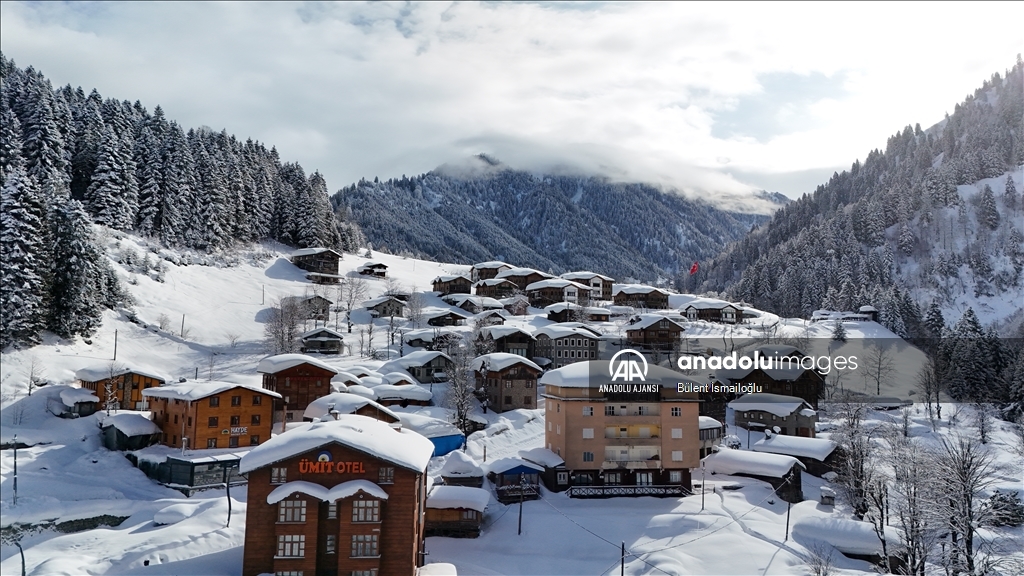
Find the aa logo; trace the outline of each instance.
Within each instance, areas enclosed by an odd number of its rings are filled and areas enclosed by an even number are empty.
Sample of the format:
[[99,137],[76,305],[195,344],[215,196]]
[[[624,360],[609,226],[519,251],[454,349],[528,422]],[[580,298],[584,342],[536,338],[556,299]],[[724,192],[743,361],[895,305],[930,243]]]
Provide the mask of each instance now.
[[[633,349],[623,349],[615,354],[609,362],[609,373],[613,382],[620,380],[628,382],[635,380],[645,381],[648,370],[648,366],[646,358],[639,352]],[[630,356],[635,356],[639,358],[639,362],[635,359]]]

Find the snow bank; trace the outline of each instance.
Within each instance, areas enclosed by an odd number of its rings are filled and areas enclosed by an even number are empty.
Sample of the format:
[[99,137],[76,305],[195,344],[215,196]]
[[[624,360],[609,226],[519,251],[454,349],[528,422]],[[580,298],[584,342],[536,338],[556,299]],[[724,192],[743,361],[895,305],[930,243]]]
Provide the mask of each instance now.
[[[882,553],[881,543],[871,523],[817,513],[816,504],[813,500],[794,504],[792,511],[794,536],[823,541],[833,546],[841,552],[849,554],[869,555]],[[894,528],[886,529],[885,535],[890,551],[896,550],[899,544],[899,537]]]
[[490,493],[480,488],[461,486],[435,486],[426,498],[426,507],[437,509],[471,509],[483,513],[490,499]]
[[416,576],[458,576],[456,566],[450,563],[429,563],[417,569]]
[[708,456],[703,460],[706,471],[713,474],[743,474],[779,478],[785,477],[794,466],[804,470],[804,465],[794,457],[781,455],[737,450],[721,447],[719,451]]
[[388,495],[379,485],[364,479],[357,479],[344,482],[329,488],[306,481],[291,481],[276,487],[267,497],[267,503],[273,505],[287,498],[296,493],[302,493],[323,501],[329,502],[350,497],[359,492],[363,492],[376,498],[384,500],[388,499]]
[[169,506],[158,511],[154,514],[153,519],[154,524],[159,525],[168,525],[175,524],[193,516],[199,508],[200,504],[189,504],[183,503]]
[[427,389],[417,384],[394,385],[390,384],[383,384],[372,388],[379,400],[405,400],[429,402],[433,398],[433,394]]

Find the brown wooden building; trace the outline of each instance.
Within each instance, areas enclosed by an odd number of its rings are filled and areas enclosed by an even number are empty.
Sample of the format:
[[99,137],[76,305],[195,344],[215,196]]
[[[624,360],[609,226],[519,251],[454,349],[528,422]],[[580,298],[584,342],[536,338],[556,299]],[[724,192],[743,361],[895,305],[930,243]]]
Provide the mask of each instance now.
[[441,295],[454,294],[471,294],[472,284],[470,279],[462,275],[441,275],[432,280],[433,290]]
[[503,271],[512,269],[513,267],[505,262],[497,261],[489,261],[475,264],[470,271],[471,278],[474,282],[492,279],[498,274]]
[[499,413],[514,409],[535,409],[537,405],[537,379],[543,370],[533,362],[519,355],[504,353],[492,353],[478,357],[472,361],[471,367],[475,374],[476,388],[486,394],[489,408]]
[[489,339],[493,347],[493,351],[519,355],[526,358],[534,357],[536,340],[531,334],[520,328],[512,326],[488,326],[481,328],[479,337],[484,340]]
[[693,321],[702,320],[711,322],[732,324],[741,323],[743,319],[741,310],[738,306],[725,301],[708,298],[696,298],[689,303],[682,309],[688,320]]
[[647,286],[632,285],[621,287],[613,296],[614,305],[627,306],[644,309],[669,309],[669,293],[658,288]]
[[613,278],[592,272],[586,271],[580,272],[572,272],[560,275],[562,278],[585,284],[591,288],[591,297],[596,300],[601,300],[608,301],[612,299],[612,291],[614,282]]
[[333,376],[337,374],[337,370],[314,358],[300,354],[282,354],[265,358],[257,365],[257,371],[263,374],[263,388],[279,393],[282,398],[275,403],[275,421],[291,422],[300,420],[304,411],[311,401],[331,392],[330,382]]
[[307,277],[316,283],[327,284],[336,284],[339,280],[339,264],[343,254],[328,248],[318,247],[316,248],[305,248],[297,250],[291,254],[291,262],[296,266],[308,272]]
[[514,282],[509,280],[492,278],[478,281],[474,285],[474,292],[476,295],[490,297],[499,299],[508,297],[520,289]]
[[330,319],[330,308],[333,302],[319,295],[311,296],[288,296],[281,299],[282,306],[289,304],[295,305],[300,312],[302,318],[310,320],[316,320],[326,322]]
[[529,268],[511,268],[500,272],[494,277],[497,279],[502,279],[510,281],[516,285],[521,290],[526,290],[527,285],[546,279],[553,278],[552,275]]
[[425,523],[426,536],[464,537],[475,538],[479,536],[485,510],[490,498],[490,493],[480,488],[464,486],[445,486],[434,486],[427,497]]
[[373,261],[369,261],[360,266],[357,270],[358,274],[379,278],[386,278],[388,266],[382,263]]
[[184,446],[191,449],[230,448],[256,446],[268,440],[271,436],[274,401],[280,398],[279,394],[256,386],[225,382],[187,382],[147,389],[143,392],[149,401],[154,423],[161,428],[161,443],[175,448]]
[[98,397],[99,401],[97,405],[99,409],[103,409],[107,402],[108,394],[108,388],[115,399],[118,409],[143,410],[147,409],[146,399],[142,393],[145,389],[161,386],[166,383],[166,377],[125,363],[114,362],[96,365],[76,371],[76,377],[80,383],[82,388],[90,391]]
[[652,314],[636,316],[626,328],[627,346],[642,350],[652,350],[669,351],[674,349],[679,344],[684,328],[679,322],[664,316]]
[[737,384],[757,384],[761,392],[789,396],[796,396],[807,402],[813,409],[817,410],[819,398],[823,395],[824,377],[814,370],[803,368],[799,360],[784,358],[766,358],[758,354],[756,368],[746,369],[720,370],[716,372],[716,376],[722,383]]
[[242,457],[239,472],[248,475],[247,512],[243,557],[243,576],[272,574],[409,576],[423,563],[424,518],[427,487],[426,468],[434,448],[430,441],[419,435],[364,416],[344,415],[333,421],[312,423],[278,436]]

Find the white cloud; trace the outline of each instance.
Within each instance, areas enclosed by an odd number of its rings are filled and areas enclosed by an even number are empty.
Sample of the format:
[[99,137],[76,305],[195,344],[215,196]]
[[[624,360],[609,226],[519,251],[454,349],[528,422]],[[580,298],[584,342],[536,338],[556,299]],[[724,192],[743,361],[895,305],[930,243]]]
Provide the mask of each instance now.
[[[907,124],[931,125],[992,73],[1012,65],[1020,43],[1009,24],[1024,15],[1020,4],[646,4],[568,5],[506,4],[241,4],[237,3],[25,4],[0,3],[0,48],[21,66],[34,65],[57,83],[96,87],[106,96],[158,104],[185,126],[206,125],[276,145],[282,156],[324,173],[333,189],[364,177],[416,174],[482,151],[515,166],[534,169],[570,165],[620,178],[649,180],[701,195],[734,200],[752,187],[783,186],[782,191],[794,196],[814,188],[808,177],[849,164]],[[765,78],[813,78],[821,93],[803,92],[802,83],[766,86]],[[764,133],[743,132],[758,120],[750,114],[769,114],[771,122],[758,122]],[[715,129],[728,116],[736,135],[721,135]]]

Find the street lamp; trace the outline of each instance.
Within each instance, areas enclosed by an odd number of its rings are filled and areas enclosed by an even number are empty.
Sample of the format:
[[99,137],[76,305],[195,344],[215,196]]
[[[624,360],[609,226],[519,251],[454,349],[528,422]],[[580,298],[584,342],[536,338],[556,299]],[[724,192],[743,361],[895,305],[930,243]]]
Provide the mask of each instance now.
[[704,459],[701,460],[702,480],[701,490],[702,492],[702,501],[701,512],[703,512],[705,508],[705,477],[706,468]]

